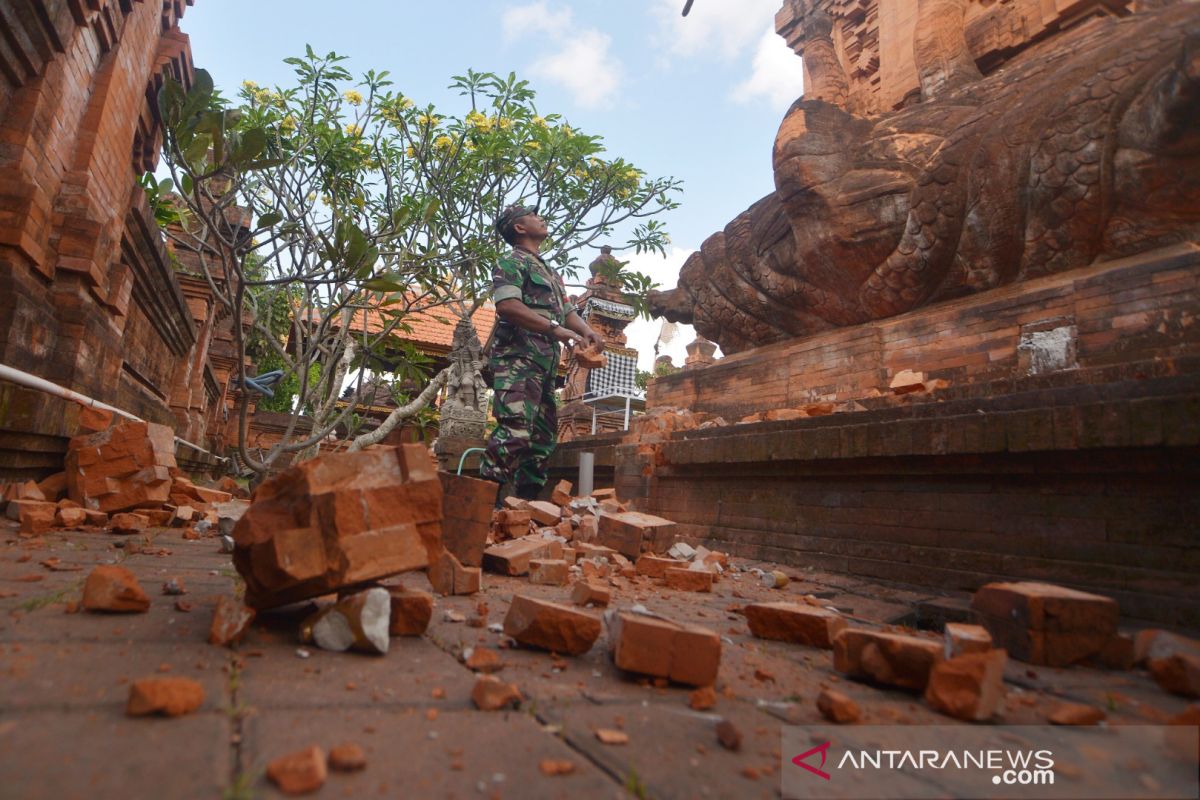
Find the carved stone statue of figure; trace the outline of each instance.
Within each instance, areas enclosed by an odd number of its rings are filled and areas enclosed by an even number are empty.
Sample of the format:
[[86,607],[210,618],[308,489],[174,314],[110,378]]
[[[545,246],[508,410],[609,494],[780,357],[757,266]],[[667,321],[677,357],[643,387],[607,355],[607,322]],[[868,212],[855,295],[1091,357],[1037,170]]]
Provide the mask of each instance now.
[[[1200,231],[1200,3],[1175,3],[1120,19],[1095,20],[1031,48],[987,77],[981,77],[968,52],[961,28],[965,0],[921,0],[914,46],[922,102],[870,119],[823,99],[800,99],[786,114],[773,149],[776,189],[703,243],[682,269],[678,289],[651,295],[652,310],[670,320],[688,322],[729,352],[903,313],[922,305],[1199,237]],[[826,58],[817,65],[822,92],[834,99],[842,92],[837,63]],[[804,31],[810,42],[828,37],[824,19]]]
[[468,319],[460,319],[456,326],[452,341],[452,349],[449,355],[450,369],[446,384],[447,396],[440,409],[439,435],[448,437],[483,438],[487,417],[487,386],[481,375],[482,361],[482,348],[472,322]]

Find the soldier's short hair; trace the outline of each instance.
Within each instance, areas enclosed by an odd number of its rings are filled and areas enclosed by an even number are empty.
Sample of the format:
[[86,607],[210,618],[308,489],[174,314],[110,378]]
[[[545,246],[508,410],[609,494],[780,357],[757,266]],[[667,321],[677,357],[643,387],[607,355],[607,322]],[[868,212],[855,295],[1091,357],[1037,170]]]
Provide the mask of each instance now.
[[504,240],[510,244],[514,244],[515,233],[514,226],[519,219],[537,212],[519,202],[508,206],[499,214],[495,221],[495,228]]

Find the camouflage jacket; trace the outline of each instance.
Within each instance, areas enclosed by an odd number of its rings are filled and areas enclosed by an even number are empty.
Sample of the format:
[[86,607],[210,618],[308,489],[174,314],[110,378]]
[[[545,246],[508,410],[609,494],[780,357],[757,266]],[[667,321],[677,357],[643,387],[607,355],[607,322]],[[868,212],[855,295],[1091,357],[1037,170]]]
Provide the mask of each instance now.
[[561,325],[573,309],[567,298],[565,287],[560,276],[536,254],[515,247],[508,256],[499,259],[493,272],[493,301],[497,304],[506,299],[518,299],[536,313]]

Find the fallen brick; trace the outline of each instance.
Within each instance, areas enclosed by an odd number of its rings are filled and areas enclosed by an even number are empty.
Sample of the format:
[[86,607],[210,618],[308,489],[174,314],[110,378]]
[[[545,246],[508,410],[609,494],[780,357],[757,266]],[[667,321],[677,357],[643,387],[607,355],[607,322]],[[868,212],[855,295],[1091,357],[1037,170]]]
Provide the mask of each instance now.
[[593,370],[604,369],[608,363],[608,359],[604,352],[604,344],[601,342],[595,342],[591,345],[586,347],[575,347],[572,351],[577,364],[584,369]]
[[442,471],[437,474],[443,490],[442,542],[445,548],[449,551],[465,566],[480,567],[492,520],[498,486],[495,482],[457,475]]
[[924,373],[917,372],[910,370],[900,370],[893,378],[888,387],[896,394],[899,395],[925,391],[925,377]]
[[664,579],[668,569],[674,569],[681,566],[681,562],[671,558],[649,554],[644,554],[637,558],[635,565],[636,574],[658,579]]
[[679,591],[704,593],[711,592],[714,576],[712,572],[682,568],[671,568],[666,570],[664,575],[667,587]]
[[615,729],[598,729],[594,732],[597,740],[606,745],[626,745],[629,741],[629,735],[623,731]]
[[111,516],[110,521],[113,533],[124,535],[131,535],[145,530],[149,523],[148,517],[142,514],[126,513],[118,513]]
[[838,633],[847,627],[846,619],[836,612],[825,608],[784,602],[747,604],[744,611],[752,634],[759,638],[783,641],[828,649],[832,648],[834,639]]
[[78,424],[81,431],[85,433],[93,433],[105,431],[111,426],[114,420],[114,413],[104,409],[81,404],[78,416]]
[[601,622],[599,618],[566,606],[517,595],[513,598],[504,622],[504,633],[523,644],[567,655],[579,655],[589,651],[601,633]]
[[475,647],[465,662],[465,666],[473,671],[490,674],[500,670],[504,667],[504,663],[497,651],[484,647]]
[[1118,633],[1109,639],[1105,646],[1090,660],[1096,665],[1106,669],[1125,671],[1133,669],[1136,659],[1135,642],[1134,637],[1128,634]]
[[9,501],[6,510],[6,515],[11,519],[19,521],[19,529],[21,533],[30,535],[41,533],[50,529],[54,524],[58,510],[55,503],[32,499],[17,499]]
[[559,759],[542,759],[539,763],[539,771],[544,775],[548,777],[555,777],[573,774],[576,770],[576,765],[571,761]]
[[57,510],[55,517],[55,522],[62,527],[71,528],[76,528],[87,523],[87,512],[81,508],[63,508]]
[[136,680],[131,684],[125,712],[129,716],[141,716],[156,714],[174,717],[190,713],[202,705],[205,695],[203,687],[197,682],[191,679],[175,677],[152,677]]
[[833,640],[834,668],[838,671],[856,678],[864,678],[880,683],[913,690],[925,691],[933,666],[943,659],[943,645],[939,642],[912,636],[851,628],[846,628],[837,634]]
[[477,567],[464,567],[450,551],[444,551],[431,564],[427,573],[431,584],[437,593],[444,596],[474,594],[482,589],[481,569]]
[[302,638],[326,650],[341,652],[349,649],[372,654],[387,654],[390,643],[390,620],[391,600],[388,591],[381,587],[374,587],[341,599],[335,604],[319,611],[302,624]]
[[591,605],[603,607],[607,607],[611,601],[612,593],[609,587],[585,579],[576,582],[573,587],[571,599],[574,604],[581,606]]
[[198,516],[196,509],[189,505],[176,506],[170,524],[177,527],[182,527],[196,520]]
[[948,659],[970,653],[986,653],[993,648],[992,637],[984,627],[972,624],[948,622],[944,628],[944,656]]
[[742,734],[735,724],[729,720],[723,719],[715,725],[715,731],[719,742],[724,749],[732,751],[740,751],[742,744]]
[[1106,713],[1098,708],[1078,703],[1062,702],[1053,707],[1047,716],[1048,722],[1058,725],[1085,726],[1094,725],[1106,719]]
[[528,501],[527,508],[531,515],[532,520],[539,525],[552,527],[558,524],[562,517],[562,508],[550,502],[542,501]]
[[601,488],[593,490],[590,496],[591,497],[599,501],[607,499],[616,499],[616,489],[611,487],[609,488]]
[[579,526],[575,532],[574,541],[589,543],[595,541],[598,535],[599,519],[593,516],[585,516],[580,519]]
[[1151,675],[1159,686],[1168,692],[1190,698],[1200,698],[1200,656],[1189,653],[1176,652],[1164,658],[1152,658],[1148,660],[1147,667]]
[[1147,629],[1138,632],[1134,640],[1134,659],[1136,665],[1146,665],[1150,660],[1163,659],[1179,653],[1200,656],[1200,641],[1159,629]]
[[66,483],[69,496],[83,507],[111,513],[149,507],[157,507],[170,499],[172,481],[170,471],[176,468],[174,434],[172,428],[154,423],[125,421],[100,432],[76,437],[70,440],[65,460]]
[[827,719],[838,724],[846,724],[857,722],[861,716],[861,711],[856,702],[845,694],[829,689],[824,689],[818,696],[816,703],[819,712]]
[[399,587],[388,587],[390,603],[389,632],[390,636],[420,636],[425,632],[432,617],[434,602],[433,596],[425,592]]
[[360,771],[366,768],[367,764],[366,754],[361,746],[355,743],[345,743],[332,747],[328,756],[328,765],[330,769],[340,772],[353,772]]
[[114,565],[103,565],[94,568],[85,581],[81,605],[85,610],[122,613],[137,613],[149,611],[150,599],[141,587],[133,573],[126,568]]
[[271,761],[267,767],[267,777],[284,793],[290,795],[299,795],[314,792],[323,786],[327,778],[327,760],[321,748],[315,745],[301,751],[289,754]]
[[574,545],[579,558],[599,558],[606,561],[610,561],[614,557],[619,554],[611,548],[596,544],[580,542],[576,541]]
[[563,586],[567,584],[569,577],[569,567],[566,561],[562,559],[531,559],[529,577],[531,583],[538,585]]
[[612,570],[609,562],[595,558],[588,558],[577,563],[585,580],[594,580],[607,578]]
[[925,700],[933,708],[952,717],[967,721],[983,721],[991,718],[997,712],[1004,695],[1004,670],[1007,659],[1005,651],[1001,649],[982,652],[969,652],[934,664],[925,693]]
[[531,560],[535,559],[555,558],[561,555],[562,545],[555,540],[548,540],[538,536],[531,536],[504,542],[490,547],[484,552],[483,567],[489,571],[497,574],[515,576],[528,574]]
[[638,512],[616,512],[604,514],[599,520],[598,535],[597,542],[611,548],[631,559],[638,559],[643,552],[664,553],[674,541],[675,522],[659,517]]
[[65,496],[67,491],[66,476],[66,472],[59,472],[51,475],[37,483],[37,487],[42,494],[45,500],[52,502],[56,502]]
[[528,501],[514,496],[508,496],[503,499],[502,504],[504,508],[513,510],[524,511],[528,510]]
[[472,691],[472,701],[478,709],[485,711],[494,711],[513,706],[518,706],[524,699],[515,684],[507,683],[493,675],[479,675]]
[[563,558],[567,563],[569,565],[574,565],[576,561],[576,550],[571,547],[563,547]]
[[1032,664],[1063,667],[1098,654],[1117,631],[1119,612],[1117,603],[1109,598],[1043,583],[1021,583],[996,583],[985,585],[974,594],[972,606],[982,624],[992,636],[996,646],[1006,649],[1013,658]]
[[302,462],[266,480],[256,489],[255,498],[233,526],[234,564],[246,582],[246,603],[260,610],[327,594],[345,586],[359,585],[410,570],[427,568],[441,553],[442,487],[427,447],[408,443],[397,448],[383,447],[355,452],[332,453]]
[[711,709],[716,705],[717,697],[714,687],[710,686],[706,686],[693,690],[689,695],[689,707],[695,710],[701,711]]
[[681,624],[659,618],[625,612],[609,612],[608,616],[610,653],[617,667],[623,670],[696,686],[713,685],[716,680],[721,654],[720,634],[702,627]]
[[221,596],[218,600],[210,626],[208,642],[218,646],[229,646],[238,642],[245,636],[256,615],[254,610],[245,606],[236,599],[228,596]]
[[570,542],[574,537],[574,527],[572,523],[569,519],[564,519],[555,526],[554,529],[555,534]]
[[569,481],[563,480],[557,483],[552,491],[551,502],[557,505],[562,506],[568,505],[572,499],[573,484]]
[[109,516],[104,512],[88,509],[84,509],[86,516],[86,523],[91,526],[100,527],[107,527],[109,523]]

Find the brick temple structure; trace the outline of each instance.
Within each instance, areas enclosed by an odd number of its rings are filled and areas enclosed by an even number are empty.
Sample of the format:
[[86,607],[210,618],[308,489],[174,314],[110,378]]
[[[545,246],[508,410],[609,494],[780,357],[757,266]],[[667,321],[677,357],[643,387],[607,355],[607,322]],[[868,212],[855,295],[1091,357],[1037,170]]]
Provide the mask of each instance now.
[[656,432],[566,446],[555,462],[568,475],[576,450],[595,450],[598,470],[613,469],[619,494],[642,510],[674,519],[696,542],[752,557],[965,593],[993,580],[1047,580],[1112,596],[1130,617],[1183,627],[1200,627],[1197,571],[1200,465],[1200,158],[1194,110],[1200,87],[1194,61],[1200,6],[1173,2],[970,2],[966,0],[787,0],[777,19],[780,33],[805,57],[807,95],[789,109],[774,145],[776,190],[706,241],[682,268],[678,289],[652,296],[651,307],[721,345],[726,357],[711,366],[658,378],[650,385],[648,414],[665,416]]
[[[156,93],[167,75],[189,87],[194,70],[188,40],[178,24],[191,0],[17,0],[0,6],[0,176],[0,362],[150,420],[175,426],[181,437],[203,444],[222,417],[231,369],[230,338],[205,286],[178,275],[138,180],[156,166],[162,142]],[[38,477],[60,469],[67,437],[75,433],[78,405],[0,382],[0,472],[5,478]],[[202,454],[180,452],[181,458],[204,461]]]

